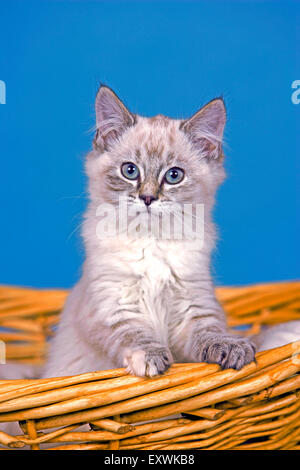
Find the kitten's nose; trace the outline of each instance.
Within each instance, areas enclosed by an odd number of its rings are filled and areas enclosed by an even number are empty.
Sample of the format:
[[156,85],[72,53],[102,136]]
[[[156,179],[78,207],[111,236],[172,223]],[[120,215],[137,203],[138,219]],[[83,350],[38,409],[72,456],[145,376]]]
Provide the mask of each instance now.
[[145,195],[143,194],[139,196],[144,202],[146,206],[150,206],[153,201],[158,199],[152,195]]

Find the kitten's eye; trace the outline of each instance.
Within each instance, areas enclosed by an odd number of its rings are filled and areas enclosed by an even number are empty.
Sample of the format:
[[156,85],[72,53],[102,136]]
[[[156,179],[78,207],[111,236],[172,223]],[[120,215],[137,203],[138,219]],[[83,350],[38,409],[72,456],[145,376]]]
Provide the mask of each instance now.
[[175,167],[168,170],[165,175],[165,180],[170,184],[176,184],[182,181],[182,180],[184,176],[184,172],[182,169]]
[[138,168],[135,164],[131,163],[124,163],[121,167],[121,171],[124,177],[131,180],[134,180],[138,178],[140,173]]

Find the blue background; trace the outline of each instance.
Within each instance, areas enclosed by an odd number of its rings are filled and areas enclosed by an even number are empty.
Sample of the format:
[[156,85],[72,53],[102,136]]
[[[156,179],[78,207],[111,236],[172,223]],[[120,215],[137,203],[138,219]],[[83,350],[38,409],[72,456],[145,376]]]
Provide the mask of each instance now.
[[83,168],[84,156],[91,146],[94,117],[94,97],[100,81],[112,86],[134,112],[149,115],[164,113],[172,117],[186,117],[211,98],[223,94],[229,115],[226,131],[226,165],[228,178],[218,194],[215,218],[220,228],[220,239],[214,262],[214,276],[218,284],[239,284],[297,278],[299,262],[297,238],[297,158],[299,154],[299,122],[300,106],[291,103],[291,83],[299,77],[299,33],[299,1],[264,2],[228,1],[141,1],[137,2],[41,1],[0,1],[0,77],[7,85],[7,103],[0,106],[0,152],[1,156],[0,187],[1,214],[0,249],[1,262],[0,283],[39,286],[70,287],[79,276],[83,253],[78,227],[86,201]]

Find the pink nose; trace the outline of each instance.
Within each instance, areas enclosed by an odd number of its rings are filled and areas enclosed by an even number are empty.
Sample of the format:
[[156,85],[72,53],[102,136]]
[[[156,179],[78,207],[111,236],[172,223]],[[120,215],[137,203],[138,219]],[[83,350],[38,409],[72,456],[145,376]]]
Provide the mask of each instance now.
[[146,206],[150,206],[153,201],[157,199],[157,198],[152,195],[143,195],[143,194],[139,196],[144,202]]

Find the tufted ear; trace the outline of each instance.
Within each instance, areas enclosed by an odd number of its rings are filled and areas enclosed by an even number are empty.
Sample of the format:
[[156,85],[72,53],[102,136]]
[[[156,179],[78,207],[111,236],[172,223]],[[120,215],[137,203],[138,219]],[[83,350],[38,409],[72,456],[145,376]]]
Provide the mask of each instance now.
[[101,86],[97,94],[95,106],[96,114],[96,127],[97,129],[94,141],[94,146],[103,150],[107,150],[108,146],[118,139],[126,129],[135,123],[135,117],[129,112],[125,106],[113,91],[108,86]]
[[220,97],[211,101],[203,107],[195,114],[190,118],[186,120],[181,124],[181,128],[189,137],[198,150],[201,156],[216,159],[222,157],[222,143],[223,135],[226,119],[226,112],[224,102]]

